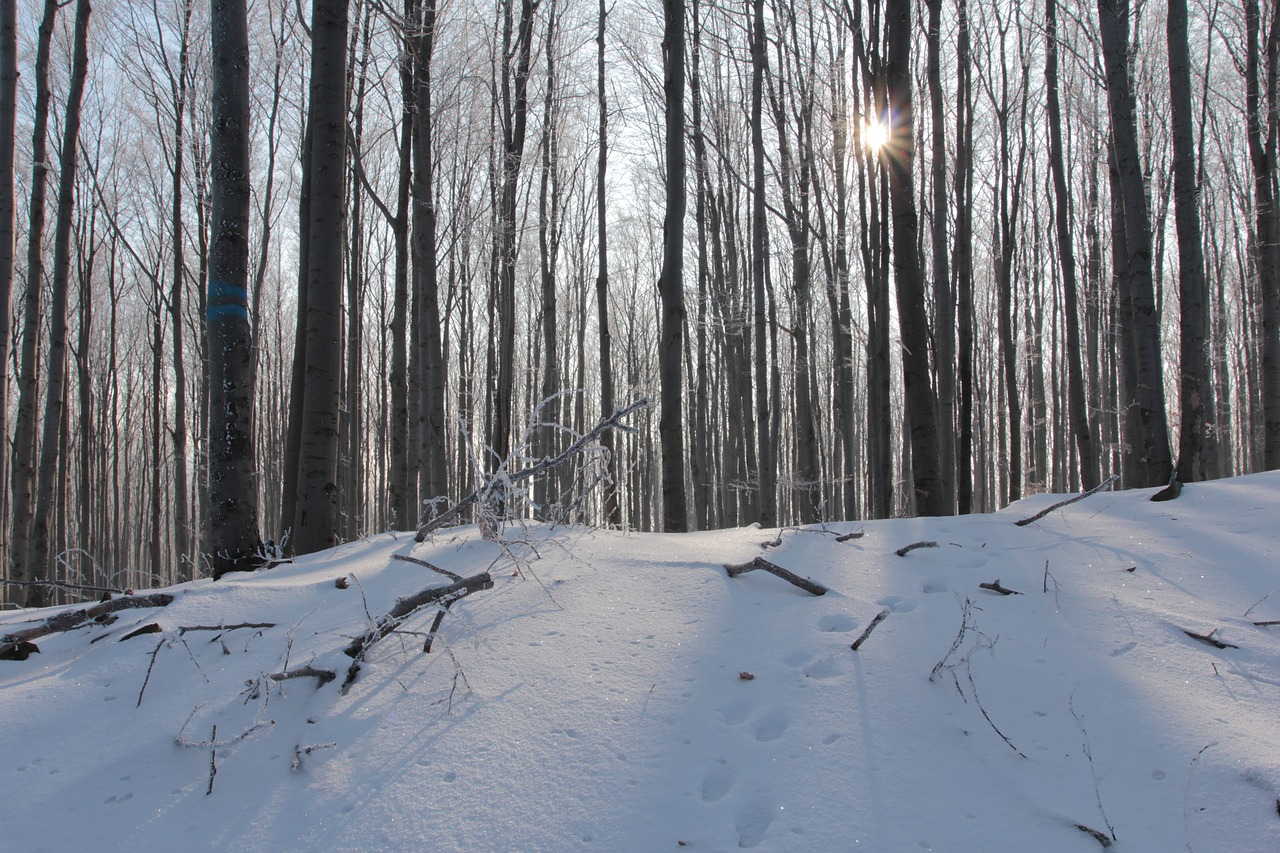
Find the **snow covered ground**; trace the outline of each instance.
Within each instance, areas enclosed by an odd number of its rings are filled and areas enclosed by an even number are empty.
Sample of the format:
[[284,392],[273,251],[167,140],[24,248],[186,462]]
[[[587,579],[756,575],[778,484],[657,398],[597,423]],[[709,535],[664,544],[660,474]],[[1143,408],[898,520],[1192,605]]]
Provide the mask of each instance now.
[[[1280,617],[1280,472],[1188,487],[1174,503],[1148,503],[1151,491],[1100,493],[1021,528],[1012,523],[1062,499],[1042,494],[990,516],[831,524],[828,532],[784,531],[778,548],[761,548],[777,532],[747,529],[676,536],[546,528],[510,529],[510,555],[463,527],[416,546],[408,534],[377,536],[264,572],[178,586],[167,608],[120,611],[118,621],[36,639],[41,654],[0,664],[0,849],[8,851],[328,850],[519,851],[1093,851],[1112,840],[1119,851],[1280,851],[1280,626],[1255,625]],[[454,603],[429,655],[421,647],[435,610],[429,607],[372,648],[358,679],[343,696],[344,647],[399,598],[449,579],[394,555],[411,555],[463,576],[491,570],[496,586]],[[759,556],[832,588],[819,598],[761,570],[730,579],[723,566]],[[336,682],[261,680],[308,664],[337,671]],[[0,634],[20,630],[48,612],[0,614]],[[274,627],[179,632],[180,627],[274,622]],[[885,608],[890,612],[856,653],[849,646]],[[898,557],[894,551],[920,539],[939,543]],[[1002,596],[978,586],[996,580],[1021,595]],[[1219,648],[1184,634],[1193,631],[1239,648]],[[153,622],[162,633],[123,636]],[[843,543],[833,534],[866,533]]]

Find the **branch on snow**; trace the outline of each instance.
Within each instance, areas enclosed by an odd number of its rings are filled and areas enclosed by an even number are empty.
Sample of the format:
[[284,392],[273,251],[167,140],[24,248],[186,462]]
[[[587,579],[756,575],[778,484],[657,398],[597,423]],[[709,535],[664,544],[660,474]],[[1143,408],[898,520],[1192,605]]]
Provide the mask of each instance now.
[[32,640],[54,633],[70,631],[92,621],[103,621],[111,614],[121,610],[140,608],[165,607],[174,600],[174,596],[164,593],[154,593],[146,595],[125,596],[100,603],[91,607],[65,611],[51,616],[32,627],[0,636],[0,660],[24,660],[33,652],[40,652]]
[[736,577],[741,574],[756,570],[764,570],[816,596],[821,596],[830,590],[826,587],[806,578],[801,577],[790,571],[762,558],[758,557],[746,563],[735,565],[724,565],[729,577]]
[[1025,526],[1039,520],[1054,511],[1088,497],[1106,488],[1119,480],[1119,475],[1113,475],[1094,488],[1068,499],[1055,504],[1030,517],[1014,522],[1018,526]]

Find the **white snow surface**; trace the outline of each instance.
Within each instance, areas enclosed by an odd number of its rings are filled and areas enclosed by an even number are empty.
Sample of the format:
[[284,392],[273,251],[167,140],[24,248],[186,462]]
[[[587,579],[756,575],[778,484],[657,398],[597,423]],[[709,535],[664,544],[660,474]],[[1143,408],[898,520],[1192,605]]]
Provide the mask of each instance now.
[[[1186,487],[1176,502],[1149,503],[1153,490],[1096,494],[1021,528],[1013,523],[1063,498],[1038,494],[993,515],[848,523],[782,532],[780,547],[761,548],[778,533],[753,528],[669,536],[542,526],[507,529],[508,552],[464,526],[417,545],[410,534],[378,535],[262,572],[176,586],[168,608],[120,611],[116,622],[43,637],[27,661],[0,661],[0,849],[7,851],[725,851],[1096,851],[1114,834],[1116,851],[1280,851],[1280,627],[1254,624],[1280,618],[1280,471]],[[412,555],[463,576],[491,570],[496,586],[454,603],[429,655],[421,647],[436,608],[425,608],[375,647],[347,695],[340,694],[347,644],[399,598],[449,579],[394,555]],[[760,570],[731,579],[723,567],[760,556],[832,588],[820,598]],[[339,680],[323,686],[306,677],[247,691],[246,681],[308,664],[337,671]],[[274,628],[179,633],[179,627],[273,621]],[[0,614],[0,633],[22,629],[49,611]],[[849,647],[882,608],[891,611],[856,653]],[[1005,597],[978,587],[996,580],[1022,594]],[[939,543],[898,557],[894,551],[920,539]],[[1239,648],[1218,649],[1185,632],[1206,634]],[[163,633],[123,636],[153,622]],[[841,543],[834,536],[861,529],[865,536]],[[209,788],[213,727],[217,773]]]

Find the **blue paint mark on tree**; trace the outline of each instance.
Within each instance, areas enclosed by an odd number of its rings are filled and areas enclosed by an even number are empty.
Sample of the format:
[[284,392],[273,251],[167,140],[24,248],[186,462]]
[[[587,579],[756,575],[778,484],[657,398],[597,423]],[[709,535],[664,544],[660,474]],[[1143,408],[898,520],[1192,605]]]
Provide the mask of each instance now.
[[248,319],[247,302],[248,296],[246,288],[227,281],[211,281],[208,288],[208,294],[206,314],[207,321],[212,322],[217,320],[242,318]]

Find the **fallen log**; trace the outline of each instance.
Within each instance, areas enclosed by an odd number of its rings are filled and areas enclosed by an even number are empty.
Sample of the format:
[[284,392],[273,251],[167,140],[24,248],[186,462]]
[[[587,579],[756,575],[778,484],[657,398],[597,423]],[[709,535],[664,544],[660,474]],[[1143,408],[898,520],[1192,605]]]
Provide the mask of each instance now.
[[340,691],[345,693],[360,671],[360,665],[371,646],[393,632],[410,616],[418,610],[429,605],[438,604],[447,607],[459,599],[472,593],[493,588],[494,582],[487,571],[442,587],[430,587],[405,598],[399,599],[389,612],[376,621],[374,626],[352,641],[343,652],[353,660]]
[[39,651],[33,640],[50,634],[70,631],[94,620],[102,620],[116,612],[128,609],[162,607],[172,603],[174,596],[164,593],[152,593],[145,595],[125,596],[97,604],[91,607],[65,611],[46,618],[34,626],[0,636],[0,660],[24,660],[30,653]]
[[1054,511],[1088,497],[1106,488],[1119,480],[1119,475],[1113,475],[1097,486],[1078,495],[1055,504],[1030,517],[1014,522],[1018,526],[1025,526],[1039,520]]
[[725,569],[730,577],[736,577],[749,571],[760,570],[768,572],[816,596],[823,596],[829,589],[821,584],[800,576],[761,557],[758,557],[746,563],[734,565],[725,564]]

